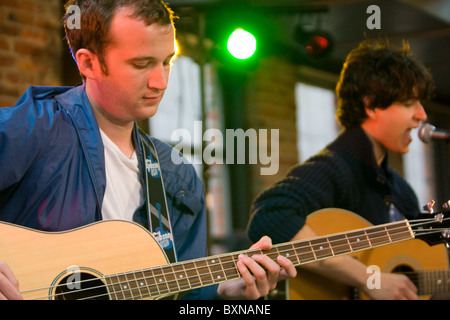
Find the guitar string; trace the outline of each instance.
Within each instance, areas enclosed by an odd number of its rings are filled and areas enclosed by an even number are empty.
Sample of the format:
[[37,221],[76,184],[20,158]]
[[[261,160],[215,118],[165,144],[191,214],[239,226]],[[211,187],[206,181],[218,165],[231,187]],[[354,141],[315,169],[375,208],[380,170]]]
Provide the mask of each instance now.
[[[164,294],[170,294],[170,285],[167,284],[167,292],[164,292]],[[179,289],[175,288],[176,293],[177,292],[182,291],[179,285],[180,284],[177,284],[178,288]],[[117,293],[121,293],[129,291],[131,289],[127,289],[120,292],[120,291]],[[383,233],[387,230],[381,230],[379,231],[376,232],[383,232]],[[132,290],[140,290],[139,288],[135,288]],[[124,282],[128,282],[131,280],[127,280]],[[191,284],[188,288],[192,288]],[[156,283],[155,285],[151,285],[154,286],[158,286]],[[314,245],[318,245],[321,243],[318,243]],[[310,252],[306,253],[304,254],[310,254]],[[175,281],[173,282],[178,282],[175,278]],[[392,241],[387,241],[387,243],[391,242]],[[324,250],[330,250],[328,249],[321,249]],[[153,296],[152,295],[151,293],[149,297]],[[327,243],[327,241],[326,241],[322,243]],[[293,250],[291,249],[287,250],[289,251]],[[311,260],[313,261],[317,260],[315,259]],[[201,285],[201,283],[196,284],[199,285]],[[142,296],[142,294],[140,291],[140,295]],[[377,239],[372,239],[372,241],[375,240]],[[275,253],[270,253],[273,254],[278,252],[273,252]],[[339,240],[334,240],[337,241],[341,241]],[[383,237],[385,237],[384,235]],[[380,244],[382,244],[381,242]],[[308,247],[307,245],[306,247]],[[131,281],[133,281],[132,279]],[[159,289],[158,290],[159,292]]]
[[[156,295],[156,294],[145,294],[143,295],[142,291],[138,288],[137,290],[139,290],[139,297],[140,295],[142,299],[145,296],[149,298],[149,297],[153,296],[157,296]],[[117,291],[119,292],[115,292],[116,296],[121,293],[123,294],[124,291]],[[171,294],[170,287],[167,292],[164,292],[164,294]],[[179,290],[176,291],[181,291],[181,287],[180,286]],[[158,294],[157,293],[158,297],[162,293]],[[125,290],[126,293],[129,290]],[[133,296],[132,296],[129,298],[133,298]],[[93,297],[90,298],[94,298],[94,295]],[[125,299],[125,294],[124,297]],[[127,280],[126,282],[128,282]],[[137,289],[133,289],[135,290]]]
[[427,269],[423,270],[397,271],[390,272],[394,274],[404,275],[408,277],[416,286],[418,290],[417,295],[425,295],[446,292],[450,292],[450,270],[444,269]]
[[[310,243],[310,241],[301,241],[300,243],[296,243],[304,246],[296,248],[296,250],[304,249],[305,248],[309,248],[313,246]],[[315,246],[320,246],[320,245],[328,243],[328,240],[327,240],[322,243],[318,242],[313,245]],[[372,241],[376,241],[377,240],[375,236],[374,238],[375,233],[372,230]],[[378,230],[380,231],[376,231],[377,233],[382,232],[383,234],[383,237],[387,237],[384,234],[387,231],[383,230]],[[163,292],[163,294],[170,293],[170,282],[167,284],[169,292]],[[294,249],[291,249],[291,248],[293,244],[284,245],[284,246],[288,246],[290,249],[287,251],[291,251]],[[272,252],[272,254],[281,254],[284,252],[278,250],[278,252]],[[311,254],[313,251],[311,250],[309,251],[301,254],[306,254],[311,255]],[[84,282],[89,281],[95,281],[99,279],[90,279],[88,280],[84,280]],[[156,283],[151,285],[152,287],[154,286],[158,287],[159,285]],[[187,279],[187,281],[192,282],[190,281],[189,281],[192,276],[188,276]],[[212,284],[217,280],[212,279],[211,278],[212,283],[210,284]],[[85,290],[91,290],[94,288],[85,288],[87,289],[82,289]],[[316,249],[315,251],[318,255],[319,254],[319,250]],[[252,250],[255,252],[261,252],[261,250]],[[124,290],[123,291],[122,293],[127,291],[130,290],[129,288]],[[179,280],[175,279],[171,282],[179,282],[177,281]],[[278,249],[279,246],[283,246],[283,244],[282,244],[278,246],[274,249]],[[161,269],[163,268],[167,268],[169,266],[162,266]],[[188,274],[186,273],[192,270],[185,270],[186,275]],[[50,287],[46,287],[48,288],[42,288],[43,290],[48,289],[50,289]],[[128,281],[124,281],[123,283],[131,281],[134,281],[132,280],[126,280]],[[356,236],[355,237],[355,238],[360,237],[362,236],[360,235]],[[347,239],[352,240],[350,236],[350,239],[347,235]],[[111,275],[108,277],[116,276],[118,275]],[[195,275],[194,277],[197,278],[200,276]],[[331,240],[334,241],[343,241],[341,240]],[[120,274],[126,276],[126,273]],[[350,232],[349,235],[353,233],[355,233],[354,232]],[[202,261],[206,259],[198,259]],[[310,261],[314,261],[317,259],[313,259]],[[198,267],[194,269],[198,271]],[[199,283],[196,285],[201,285],[201,283]],[[59,286],[66,286],[63,284]],[[228,271],[229,270],[224,270],[224,272]],[[220,258],[220,256],[217,256],[217,258]],[[189,262],[187,262],[183,264],[187,264]],[[191,286],[187,288],[191,288],[193,286]],[[330,250],[328,249],[322,249],[325,250]],[[355,231],[355,232],[359,232],[360,231]],[[36,290],[40,290],[38,289],[33,289]],[[212,258],[209,260],[212,260],[213,256]],[[155,278],[154,274],[153,277],[154,278]],[[120,293],[122,292],[118,292],[116,293]],[[61,293],[62,295],[65,293]],[[183,263],[179,264],[182,265]],[[310,240],[315,240],[313,239],[312,239]],[[218,272],[216,271],[215,271],[216,273]],[[161,275],[164,276],[164,274]],[[160,275],[159,275],[157,276],[162,276]],[[101,286],[99,287],[104,287],[102,286]],[[161,293],[162,292],[158,293],[161,294]],[[305,244],[308,243],[310,244]]]
[[[289,247],[288,250],[273,252],[269,254],[283,254],[283,252],[289,252],[306,248],[328,244],[329,239],[325,238],[325,241],[311,244],[311,241],[320,240],[323,238],[316,239],[304,240],[296,243],[286,244],[281,244],[274,247],[273,249],[278,249],[278,247]],[[173,270],[173,266],[178,265],[182,266],[189,263],[195,264],[196,259],[191,261],[187,261],[172,265],[165,265],[148,269],[144,269],[133,272],[134,271],[111,275],[93,279],[84,280],[76,283],[84,283],[92,281],[96,281],[103,279],[110,278],[114,276],[125,276],[139,272],[149,271],[172,267]],[[199,279],[200,281],[194,287],[188,284],[187,289],[192,289],[203,285],[202,281],[198,273],[199,267],[195,267],[192,269],[184,269],[183,273],[188,276],[181,280],[185,280],[190,284],[192,279]],[[176,292],[182,291],[178,282],[182,281],[175,278],[172,280],[163,284],[167,287],[168,292],[162,292],[159,288],[160,284],[155,281],[155,284],[146,285],[148,292],[150,298],[153,294],[149,288],[156,287],[158,288],[155,294],[160,295],[170,294],[171,290],[170,283],[177,283],[178,289]],[[368,236],[367,232],[371,229],[379,228],[384,226],[375,226],[371,228],[353,231],[348,233],[346,238],[350,241],[353,240],[349,235],[359,232],[365,232],[365,234],[354,236],[354,239],[361,238],[361,236]],[[131,280],[127,280],[115,283],[117,285],[141,280],[145,280],[149,278],[165,277],[164,273],[160,275]],[[212,257],[197,259],[197,261],[207,262],[214,259],[220,259],[221,256],[230,256],[226,254]],[[124,292],[128,292],[132,290],[142,290],[142,287],[131,288],[127,288],[115,292],[112,294],[123,294]],[[59,286],[66,286],[64,283],[56,286],[39,288],[26,291],[22,293],[41,290],[50,290],[51,288],[55,288]],[[250,250],[238,252],[234,254],[236,256],[240,253],[263,253],[258,249]],[[312,249],[312,250],[305,253],[296,254],[297,256],[304,255],[311,255],[312,251],[317,253],[320,251]],[[383,229],[374,232],[384,234],[379,238],[386,238],[385,232],[388,230]],[[236,269],[235,265],[234,267],[227,270],[218,271],[214,271],[214,273],[221,272],[226,277],[226,271]],[[197,270],[197,275],[188,275],[188,272],[193,270]],[[402,225],[400,233],[406,233],[403,229],[408,226],[400,222]],[[368,240],[368,244],[371,241],[376,242],[376,237],[371,237],[373,238]],[[94,290],[95,288],[87,288],[80,290],[83,291]],[[303,247],[299,247],[292,249],[293,245],[303,245]],[[211,278],[211,284],[220,282]],[[235,264],[236,258],[231,261],[227,261],[226,263],[231,263]],[[68,293],[53,294],[52,297],[59,295],[64,295]],[[331,240],[331,242],[342,241],[346,239],[339,239],[337,240]],[[33,298],[38,299],[43,298],[47,300],[48,296]],[[330,247],[319,250],[331,251]],[[201,266],[201,268],[210,268],[210,266],[206,264],[205,266]],[[180,273],[180,271],[172,271],[172,274]],[[390,230],[392,236],[397,235],[391,232],[396,230]],[[106,297],[111,293],[105,293]],[[229,279],[222,279],[222,281],[226,281]],[[340,234],[330,235],[332,236],[336,236]],[[315,261],[319,259],[313,259],[311,261]],[[311,262],[310,261],[302,262],[301,263]],[[105,287],[102,284],[100,288]],[[352,251],[349,244],[350,252]],[[296,258],[300,261],[300,257]],[[391,240],[386,242],[388,243],[392,241]],[[432,219],[426,219],[430,221]],[[411,223],[410,226],[414,226]],[[370,236],[374,236],[371,233]],[[380,243],[379,245],[384,243]],[[343,252],[339,254],[345,253]]]
[[[448,281],[443,283],[445,284],[435,283],[439,280],[442,281],[442,277],[435,278],[431,279],[425,279],[424,282],[425,282],[419,290],[418,294],[421,295],[436,293],[441,292],[447,292],[450,287],[450,281],[448,277],[449,273],[447,270],[423,270],[420,272],[427,275],[431,274],[432,276],[437,273],[447,272],[447,277],[445,278]],[[411,270],[411,272],[393,272],[396,273],[403,274],[408,276],[412,281],[416,281],[421,276],[414,277],[413,275],[418,273]],[[86,298],[86,299],[90,299],[103,296],[98,294],[98,296],[94,296]],[[140,293],[141,298],[150,298],[154,295],[150,295],[147,297],[143,297],[142,293]],[[130,299],[133,299],[133,296],[131,296]]]
[[[139,288],[138,288],[134,290],[139,290]],[[324,250],[329,250],[327,249],[321,249]],[[142,295],[142,293],[140,292],[141,297]],[[180,291],[182,290],[178,290],[176,291]],[[169,292],[171,291],[167,292],[167,293],[171,293]],[[129,297],[132,298],[134,297]],[[385,237],[384,235],[383,237]],[[324,243],[326,243],[325,241]],[[372,238],[372,240],[373,240],[373,239]],[[388,240],[388,242],[389,242],[389,241]],[[176,289],[176,288],[175,287],[175,289]],[[119,293],[120,293],[120,292],[119,291]],[[150,296],[151,296],[151,295],[150,294]]]
[[[164,292],[164,294],[168,294],[172,293],[170,291],[170,285],[166,285],[168,286],[168,292]],[[178,289],[176,288],[174,289],[178,292],[182,290],[181,289],[179,286],[179,284],[176,285],[179,287]],[[384,232],[382,229],[381,231],[377,231],[380,232]],[[140,290],[138,287],[137,289],[133,289],[136,290]],[[291,249],[287,250],[289,251],[293,250]],[[305,254],[310,254],[310,252],[309,252]],[[198,283],[198,285],[201,285],[201,283]],[[191,284],[189,288],[192,288]],[[156,283],[155,285],[151,285],[153,286],[157,285]],[[325,250],[329,250],[327,249],[322,249]],[[311,260],[314,261],[314,260],[315,259]],[[177,282],[175,278],[176,283]],[[338,241],[340,240],[335,240]],[[373,238],[372,240],[374,240]],[[326,243],[325,241],[324,243]],[[276,251],[275,253],[277,253]],[[389,241],[388,242],[389,244]],[[197,276],[196,277],[197,279]]]
[[403,274],[407,276],[415,283],[421,284],[419,291],[424,292],[423,294],[430,293],[441,292],[445,292],[449,291],[450,287],[450,271],[445,269],[431,269],[429,270],[406,271],[404,272],[394,272],[396,273]]
[[[433,281],[438,280],[442,280],[442,278],[446,278],[450,280],[449,275],[450,277],[450,270],[444,269],[426,269],[425,270],[421,270],[399,271],[394,271],[393,273],[399,274],[403,274],[407,276],[411,279],[415,281],[418,280]],[[431,277],[435,277],[432,280]]]
[[[132,280],[127,280],[125,281],[129,283],[129,281],[134,281]],[[169,286],[169,289],[168,293],[170,293],[170,285],[167,286]],[[87,288],[89,289],[85,289],[88,290],[92,290],[92,288]],[[173,280],[177,282],[179,282],[175,280],[177,279]],[[151,285],[154,286],[156,285]],[[167,267],[166,265],[165,267]],[[188,269],[187,271],[189,271]],[[94,278],[93,280],[95,280]],[[89,281],[91,281],[90,279]],[[129,288],[128,290],[130,290]],[[125,291],[127,291],[126,289]],[[373,240],[373,239],[372,238],[372,240]],[[186,274],[187,276],[187,273]],[[125,273],[125,275],[126,275],[126,274]],[[196,277],[197,277],[197,276],[196,275]],[[137,279],[136,278],[136,280],[137,280]],[[189,280],[189,279],[188,278],[188,280]],[[103,286],[102,285],[102,287],[103,287]],[[188,286],[188,288],[189,288],[189,287]],[[181,291],[181,288],[180,289]],[[135,289],[134,288],[134,290],[135,290]],[[119,293],[120,293],[120,292],[119,291]]]
[[[162,292],[164,293],[159,292],[159,294],[163,294],[170,293],[170,283],[168,284],[166,284],[168,289],[168,292]],[[122,290],[122,292],[118,291],[117,293],[121,293],[126,292],[130,290],[130,288],[126,288],[128,289]],[[110,277],[120,275],[125,275],[125,277],[127,273],[121,273],[123,274],[112,275],[108,277]],[[123,281],[122,283],[128,283],[134,280],[125,280],[127,281]],[[95,281],[99,279],[91,279],[89,280],[84,280],[87,281]],[[156,286],[156,287],[160,286],[156,283],[151,285],[152,286]],[[311,246],[311,245],[305,245],[304,248],[312,247]],[[308,254],[310,255],[312,251],[310,251],[308,252],[303,254]],[[91,290],[94,288],[87,288],[83,290]],[[381,232],[385,233],[385,230],[381,230],[379,231],[376,232]],[[373,236],[372,241],[376,241],[376,238],[374,237]],[[161,269],[163,268],[167,268],[169,266],[162,266]],[[172,282],[178,282],[175,278]],[[42,288],[45,290],[51,288],[49,287],[45,288]],[[322,244],[320,243],[316,243],[315,246]],[[303,242],[299,244],[301,244],[305,242],[310,242],[308,241],[301,241]],[[257,250],[254,252],[259,252],[262,250]],[[211,284],[215,283],[214,282],[214,281],[215,280],[211,279],[213,281]],[[157,276],[164,276],[164,274],[160,275]],[[199,285],[203,285],[200,283],[196,284]],[[323,244],[328,243],[324,241]],[[196,278],[198,278],[198,276],[193,276]],[[292,245],[286,245],[290,247]],[[287,250],[290,251],[292,251],[292,249]],[[212,260],[213,257],[212,256],[210,260]],[[312,261],[315,261],[315,259],[312,259]],[[187,288],[191,288],[193,286],[191,286]],[[330,250],[328,249],[323,249],[326,250]],[[189,277],[186,279],[189,280]],[[338,241],[340,240],[336,240],[334,241]],[[202,260],[204,259],[200,259],[198,260]],[[156,276],[152,276],[153,278]],[[36,289],[34,290],[38,290],[40,289]],[[385,235],[382,236],[385,237]],[[197,270],[199,269],[197,268],[196,268]],[[216,257],[219,258],[221,257]],[[156,269],[158,268],[153,268]],[[185,270],[188,271],[190,270]],[[63,286],[65,285],[60,285]],[[137,289],[132,289],[135,290]]]

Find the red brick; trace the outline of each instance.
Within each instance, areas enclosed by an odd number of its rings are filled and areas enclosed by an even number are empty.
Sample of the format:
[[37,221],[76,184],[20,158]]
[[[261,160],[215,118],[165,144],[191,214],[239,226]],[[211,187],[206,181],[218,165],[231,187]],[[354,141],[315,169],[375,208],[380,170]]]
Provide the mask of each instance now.
[[30,11],[34,11],[33,10],[35,7],[36,6],[33,0],[23,0],[19,1],[15,0],[2,0],[0,7],[8,8],[19,9]]
[[33,25],[35,22],[35,14],[32,12],[23,11],[19,10],[11,10],[6,17],[8,21],[13,22],[11,23],[16,23],[24,25]]
[[0,66],[3,67],[9,67],[14,66],[16,62],[16,58],[13,56],[9,54],[0,54]]
[[0,51],[9,51],[11,49],[10,40],[8,37],[0,35]]
[[15,105],[15,104],[17,100],[15,96],[4,96],[0,95],[0,107],[9,107]]
[[20,40],[17,40],[14,45],[14,49],[15,53],[23,54],[27,55],[32,56],[39,54],[42,50],[42,46],[40,46],[34,43]]
[[26,83],[31,84],[33,81],[33,74],[28,73],[24,72],[14,71],[10,71],[6,73],[6,77],[5,77],[10,83],[15,84],[21,84]]
[[35,72],[36,70],[36,62],[30,57],[28,58],[21,58],[17,59],[17,68],[22,71],[26,71]]
[[2,84],[1,86],[0,84],[0,95],[9,96],[18,96],[19,94],[19,90],[16,88]]
[[20,36],[22,39],[35,41],[36,42],[46,43],[47,40],[48,42],[48,35],[46,30],[30,27],[23,27],[20,31]]
[[4,21],[0,21],[0,33],[3,35],[11,36],[15,36],[19,35],[20,31],[20,26],[18,25],[12,24]]

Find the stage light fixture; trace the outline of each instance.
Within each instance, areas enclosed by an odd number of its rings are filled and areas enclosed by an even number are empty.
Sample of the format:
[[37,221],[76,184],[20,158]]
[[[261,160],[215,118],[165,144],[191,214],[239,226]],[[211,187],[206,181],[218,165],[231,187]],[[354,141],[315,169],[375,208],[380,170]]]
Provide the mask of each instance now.
[[243,60],[250,58],[256,52],[257,42],[255,36],[249,32],[241,28],[238,28],[232,32],[228,39],[227,44],[227,48],[230,54],[234,57],[238,59]]
[[307,54],[311,56],[318,57],[323,56],[327,54],[331,51],[333,46],[333,42],[331,36],[326,32],[319,30],[315,29],[306,31],[300,24],[296,29],[294,35],[294,39]]
[[309,38],[305,45],[305,49],[307,53],[313,56],[319,56],[323,55],[327,53],[331,50],[331,42],[330,38],[326,35],[322,34],[312,34]]

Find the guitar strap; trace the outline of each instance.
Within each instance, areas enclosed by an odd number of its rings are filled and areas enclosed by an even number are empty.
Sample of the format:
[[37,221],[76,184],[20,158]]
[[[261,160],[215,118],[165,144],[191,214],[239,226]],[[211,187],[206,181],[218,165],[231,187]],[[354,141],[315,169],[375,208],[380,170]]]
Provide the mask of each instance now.
[[160,170],[159,160],[155,146],[145,133],[140,132],[142,143],[144,160],[146,172],[145,177],[146,186],[145,190],[146,198],[149,229],[154,237],[165,251],[167,257],[172,264],[177,261],[175,246],[169,215],[167,207],[166,196],[161,169]]

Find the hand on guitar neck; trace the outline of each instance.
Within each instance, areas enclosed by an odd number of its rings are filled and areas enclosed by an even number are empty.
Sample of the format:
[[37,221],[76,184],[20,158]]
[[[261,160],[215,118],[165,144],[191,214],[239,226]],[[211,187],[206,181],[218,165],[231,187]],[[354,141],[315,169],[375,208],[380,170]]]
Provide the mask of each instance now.
[[[274,290],[279,280],[296,277],[296,269],[293,263],[288,259],[279,255],[275,261],[264,254],[246,254],[242,253],[238,256],[235,269],[226,270],[219,266],[219,273],[221,280],[230,277],[230,281],[223,282],[219,280],[218,293],[223,299],[257,299],[268,294],[270,290]],[[193,271],[186,266],[180,270],[169,266],[169,271],[164,277],[165,280],[171,279],[171,275],[175,269],[180,272],[172,278],[177,280],[166,284],[160,282],[157,273],[168,268],[163,269],[156,267],[155,271],[147,270],[152,275],[148,277],[142,277],[144,272],[141,266],[137,267],[139,262],[131,260],[135,255],[130,252],[130,260],[128,263],[136,266],[136,274],[140,274],[139,287],[141,283],[146,283],[143,288],[136,287],[137,279],[134,284],[135,288],[130,290],[133,285],[129,283],[126,273],[120,273],[102,278],[106,285],[110,284],[108,281],[115,281],[123,289],[117,290],[115,283],[111,283],[108,293],[102,295],[109,298],[110,294],[115,299],[144,299],[146,293],[150,296],[156,290],[157,295],[164,296],[165,293],[169,293],[173,290],[180,291],[185,284],[187,287],[206,286],[217,281],[210,276],[217,272],[212,270],[209,277],[202,272],[205,270],[204,265],[199,264],[197,271]],[[50,278],[43,280],[42,285],[29,291],[28,284],[33,282],[33,274],[28,277],[23,277],[23,271],[27,269],[27,260],[21,259],[18,260],[11,256],[10,259],[17,263],[10,266],[5,262],[0,261],[0,300],[10,299],[11,300],[17,300],[23,298],[19,290],[19,282],[16,278],[24,280],[25,292],[35,294],[32,299],[51,299],[56,298],[69,299],[76,298],[70,296],[70,291],[58,292],[59,288],[65,290],[64,279],[55,286],[56,290],[53,296],[48,296],[48,286],[52,281],[45,281],[56,276],[51,270],[49,273]],[[249,249],[255,249],[251,252],[261,252],[272,248],[271,238],[264,237]],[[28,230],[24,231],[19,228],[13,227],[12,232],[17,235],[18,232],[23,231],[23,235],[33,235],[37,234],[41,241],[52,241],[53,235],[49,233],[37,233]],[[133,231],[127,234],[133,234],[133,239],[138,241],[129,241],[135,243],[147,238],[140,238],[140,232],[144,236],[148,236],[147,232],[141,231],[142,228],[130,223]],[[157,267],[161,262],[162,256],[159,251],[154,255],[150,254],[146,263],[152,259]],[[91,288],[79,288],[80,292],[89,293],[85,296],[81,296],[81,299],[88,298],[93,298],[101,296],[96,292],[89,297]],[[149,238],[150,242],[143,247],[146,250],[138,249],[140,253],[153,251],[151,246],[155,246],[156,242]],[[87,234],[97,239],[97,236],[103,233],[92,231],[92,227],[79,230],[77,232],[88,232]],[[102,263],[103,267],[111,265],[108,261],[104,262],[99,260],[109,260],[107,255],[93,261],[89,262],[93,264]],[[106,234],[110,237],[118,232],[111,232],[112,229],[104,229],[105,223],[97,225],[98,230],[103,232],[108,231]],[[63,248],[67,244],[73,243],[76,233],[70,232],[62,235],[67,236],[69,241],[64,243]],[[0,242],[0,253],[5,251],[7,246]],[[216,266],[208,264],[206,269],[216,270]],[[46,268],[48,269],[48,259],[44,257]],[[14,270],[19,273],[17,277],[13,274]],[[119,223],[119,228],[124,228],[123,224]],[[82,259],[85,261],[82,254],[83,250],[80,250]],[[118,280],[125,276],[125,281]],[[44,294],[39,294],[42,288]],[[57,257],[59,254],[56,254],[51,257]],[[111,261],[117,262],[117,258]],[[61,237],[58,242],[61,244]],[[92,250],[98,253],[99,250]],[[38,260],[41,260],[38,253]],[[99,241],[94,241],[91,243],[96,243]],[[205,260],[210,262],[215,260]],[[224,266],[228,263],[224,261]],[[236,276],[232,275],[235,271]],[[88,279],[83,282],[89,282]],[[20,264],[16,262],[20,260]],[[57,268],[62,270],[65,268]],[[178,279],[181,275],[182,279]],[[45,267],[39,263],[43,268]]]
[[[444,271],[448,270],[448,254],[444,243],[428,243],[426,233],[422,233],[420,223],[416,235],[417,239],[411,239],[407,241],[394,242],[387,246],[374,247],[370,250],[353,252],[349,255],[338,257],[304,266],[299,272],[300,276],[289,281],[289,295],[292,300],[300,300],[381,299],[426,299],[427,295],[447,291],[448,287],[446,279],[450,276]],[[297,234],[295,238],[313,238],[317,236],[343,232],[372,225],[356,214],[345,210],[332,208],[317,211],[309,215],[304,228]],[[368,266],[377,266],[381,272],[376,275],[368,270]],[[420,217],[418,221],[428,217],[435,219],[433,215],[425,215]],[[372,280],[376,281],[380,285],[374,286]],[[439,232],[445,232],[443,227]],[[403,273],[402,270],[412,271]],[[424,239],[421,235],[425,235]]]
[[[295,277],[297,273],[295,268],[291,261],[281,255],[277,257],[277,263],[267,256],[262,254],[258,254],[251,257],[241,254],[236,265],[243,278],[234,281],[221,283],[218,288],[218,292],[221,297],[225,299],[247,299],[252,300],[267,295],[269,291],[275,289],[279,281]],[[272,244],[270,237],[263,237],[249,249],[271,250]]]
[[[340,280],[362,289],[368,278],[367,267],[374,263],[362,263],[349,255],[359,254],[365,251],[373,255],[372,249],[404,243],[413,240],[424,240],[424,244],[437,247],[450,240],[450,217],[447,212],[420,217],[410,222],[406,220],[361,228],[346,232],[324,232],[315,227],[307,232],[300,232],[297,236],[304,239],[272,246],[271,240],[265,236],[248,250],[168,264],[167,259],[159,244],[146,229],[132,222],[115,220],[98,222],[81,228],[59,233],[42,232],[6,223],[0,223],[0,257],[10,265],[0,264],[0,293],[2,298],[18,298],[16,277],[19,281],[21,293],[25,299],[41,300],[96,299],[126,300],[133,299],[154,299],[174,295],[197,288],[218,284],[218,293],[225,299],[255,299],[265,295],[282,279],[297,280],[295,266],[311,264],[316,265],[318,270],[328,275],[332,273]],[[417,297],[415,290],[404,276],[383,274],[381,290],[372,291],[381,299],[412,299]],[[336,226],[329,217],[323,226]],[[319,217],[317,212],[308,218],[307,225],[311,226],[311,217]],[[327,236],[316,237],[319,233],[331,234]],[[332,217],[341,217],[336,210]],[[301,272],[299,278],[307,278]]]
[[[380,289],[374,290],[369,290],[367,286],[367,280],[369,275],[367,273],[367,266],[351,256],[340,256],[330,259],[320,261],[302,266],[307,270],[351,287],[358,288],[366,293],[371,298],[377,300],[413,300],[418,299],[417,293],[417,289],[408,277],[401,275],[385,273],[381,273],[380,277],[383,284]],[[318,235],[309,225],[305,225],[293,239],[295,240],[318,237]],[[303,272],[299,270],[299,276]]]

